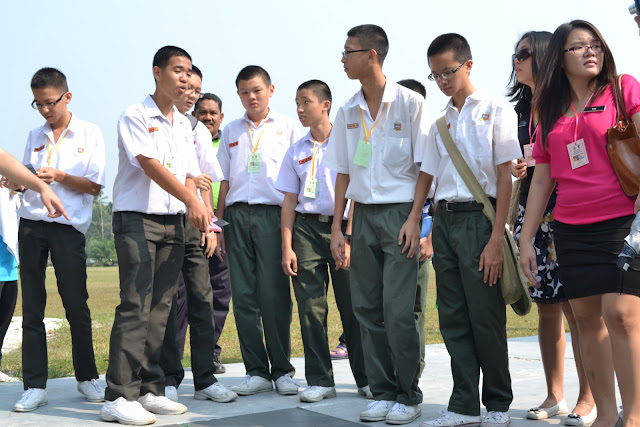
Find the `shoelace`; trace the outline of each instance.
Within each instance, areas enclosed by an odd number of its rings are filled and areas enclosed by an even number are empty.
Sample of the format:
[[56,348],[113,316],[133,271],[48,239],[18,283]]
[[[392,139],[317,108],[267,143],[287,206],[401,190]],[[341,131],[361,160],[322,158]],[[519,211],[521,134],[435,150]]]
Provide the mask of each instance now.
[[20,400],[21,402],[24,401],[28,400],[35,392],[36,394],[36,390],[32,388],[29,388],[24,392],[22,397]]
[[286,374],[282,376],[281,382],[285,383],[288,385],[297,385],[290,376],[289,374]]
[[250,375],[246,375],[244,380],[239,384],[240,387],[247,386],[251,378],[251,376]]
[[507,418],[505,414],[500,412],[490,411],[485,418],[485,420],[491,421],[495,421],[501,423],[505,423]]
[[95,379],[92,379],[90,382],[91,387],[97,392],[101,392],[102,391],[101,388]]
[[378,400],[375,401],[370,403],[369,403],[367,407],[369,409],[374,409],[378,406],[383,406],[381,405],[387,406],[387,405],[386,401]]
[[440,417],[436,420],[435,419],[436,423],[442,424],[442,423],[447,421],[448,420],[452,417],[453,413],[449,411],[443,410],[441,413]]
[[396,403],[391,410],[391,412],[399,412],[405,414],[410,412],[408,410],[405,404]]

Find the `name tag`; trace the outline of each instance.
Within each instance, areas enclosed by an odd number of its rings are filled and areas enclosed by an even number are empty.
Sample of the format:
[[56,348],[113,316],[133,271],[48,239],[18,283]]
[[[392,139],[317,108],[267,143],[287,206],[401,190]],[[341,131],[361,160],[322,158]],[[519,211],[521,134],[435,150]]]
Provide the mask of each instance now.
[[260,153],[250,153],[248,157],[248,173],[259,173],[260,171]]
[[316,198],[317,186],[318,180],[316,179],[307,178],[305,182],[303,196],[306,197],[314,199]]
[[530,167],[535,166],[535,160],[532,156],[533,146],[532,144],[527,144],[523,146],[523,150],[524,158],[527,164],[527,167]]
[[173,174],[175,175],[177,171],[176,159],[173,155],[167,154],[169,155],[166,155],[163,163],[166,168]]
[[605,111],[606,107],[607,106],[588,106],[590,107],[585,107],[583,111],[587,113],[594,112],[600,112]]
[[353,162],[356,165],[364,167],[368,167],[372,154],[372,145],[362,140],[359,140]]
[[576,169],[583,166],[588,164],[589,162],[585,144],[582,138],[581,139],[572,143],[567,145],[570,160],[572,169]]

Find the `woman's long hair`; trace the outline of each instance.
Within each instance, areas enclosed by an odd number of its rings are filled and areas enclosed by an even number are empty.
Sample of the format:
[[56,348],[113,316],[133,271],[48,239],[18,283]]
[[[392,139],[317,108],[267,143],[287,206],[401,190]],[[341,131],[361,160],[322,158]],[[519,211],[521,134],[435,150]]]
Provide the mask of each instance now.
[[570,84],[563,68],[565,43],[571,31],[575,29],[581,29],[589,31],[599,40],[603,51],[603,67],[601,71],[590,83],[595,83],[595,92],[596,96],[603,92],[616,76],[615,62],[610,49],[598,29],[592,24],[583,20],[575,20],[558,26],[550,40],[548,49],[541,66],[536,84],[536,90],[533,100],[533,109],[541,129],[542,142],[545,149],[547,137],[557,121],[570,104]]

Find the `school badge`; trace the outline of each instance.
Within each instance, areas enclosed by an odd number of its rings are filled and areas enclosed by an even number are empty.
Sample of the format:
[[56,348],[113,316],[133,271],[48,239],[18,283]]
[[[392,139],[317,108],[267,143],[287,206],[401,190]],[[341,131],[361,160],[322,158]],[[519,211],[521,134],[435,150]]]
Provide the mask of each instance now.
[[82,154],[84,151],[84,147],[78,147],[77,150],[78,153]]
[[393,126],[393,130],[397,132],[401,132],[402,130],[402,124],[399,122],[395,122]]
[[277,135],[280,136],[284,135],[283,134],[283,131],[280,129],[277,130]]
[[490,117],[490,114],[488,113],[484,113],[483,115],[482,113],[481,119],[484,121],[488,121]]

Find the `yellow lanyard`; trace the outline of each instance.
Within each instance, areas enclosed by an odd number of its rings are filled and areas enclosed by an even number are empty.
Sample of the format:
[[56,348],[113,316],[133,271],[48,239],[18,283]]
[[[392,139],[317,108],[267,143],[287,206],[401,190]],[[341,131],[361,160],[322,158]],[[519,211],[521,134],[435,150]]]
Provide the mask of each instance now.
[[[321,142],[317,142],[316,140],[312,138],[313,139],[314,147],[312,157],[312,166],[311,179],[315,179],[315,174],[316,156],[319,151],[320,147],[325,143],[328,138],[328,136],[327,138]],[[317,148],[316,147],[316,143],[317,145],[318,143]]]
[[367,133],[367,128],[365,122],[362,110],[362,108],[360,108],[360,112],[363,126],[365,134],[365,143],[368,143],[368,140],[374,129],[378,121],[382,115],[387,104],[385,103],[384,103],[379,115],[378,116],[374,122],[370,130]]
[[251,130],[249,122],[247,122],[247,126],[249,131],[253,152],[253,154],[255,154],[257,150],[258,146],[266,128],[269,122],[268,118],[264,125],[263,129],[260,135],[256,144],[254,145],[253,139],[253,135]]
[[51,158],[53,154],[57,149],[65,138],[69,131],[69,129],[67,129],[67,130],[63,136],[55,145],[52,151],[50,153],[49,150],[49,144],[50,140],[49,139],[47,135],[47,151],[48,155],[47,160],[47,165],[50,166]]

